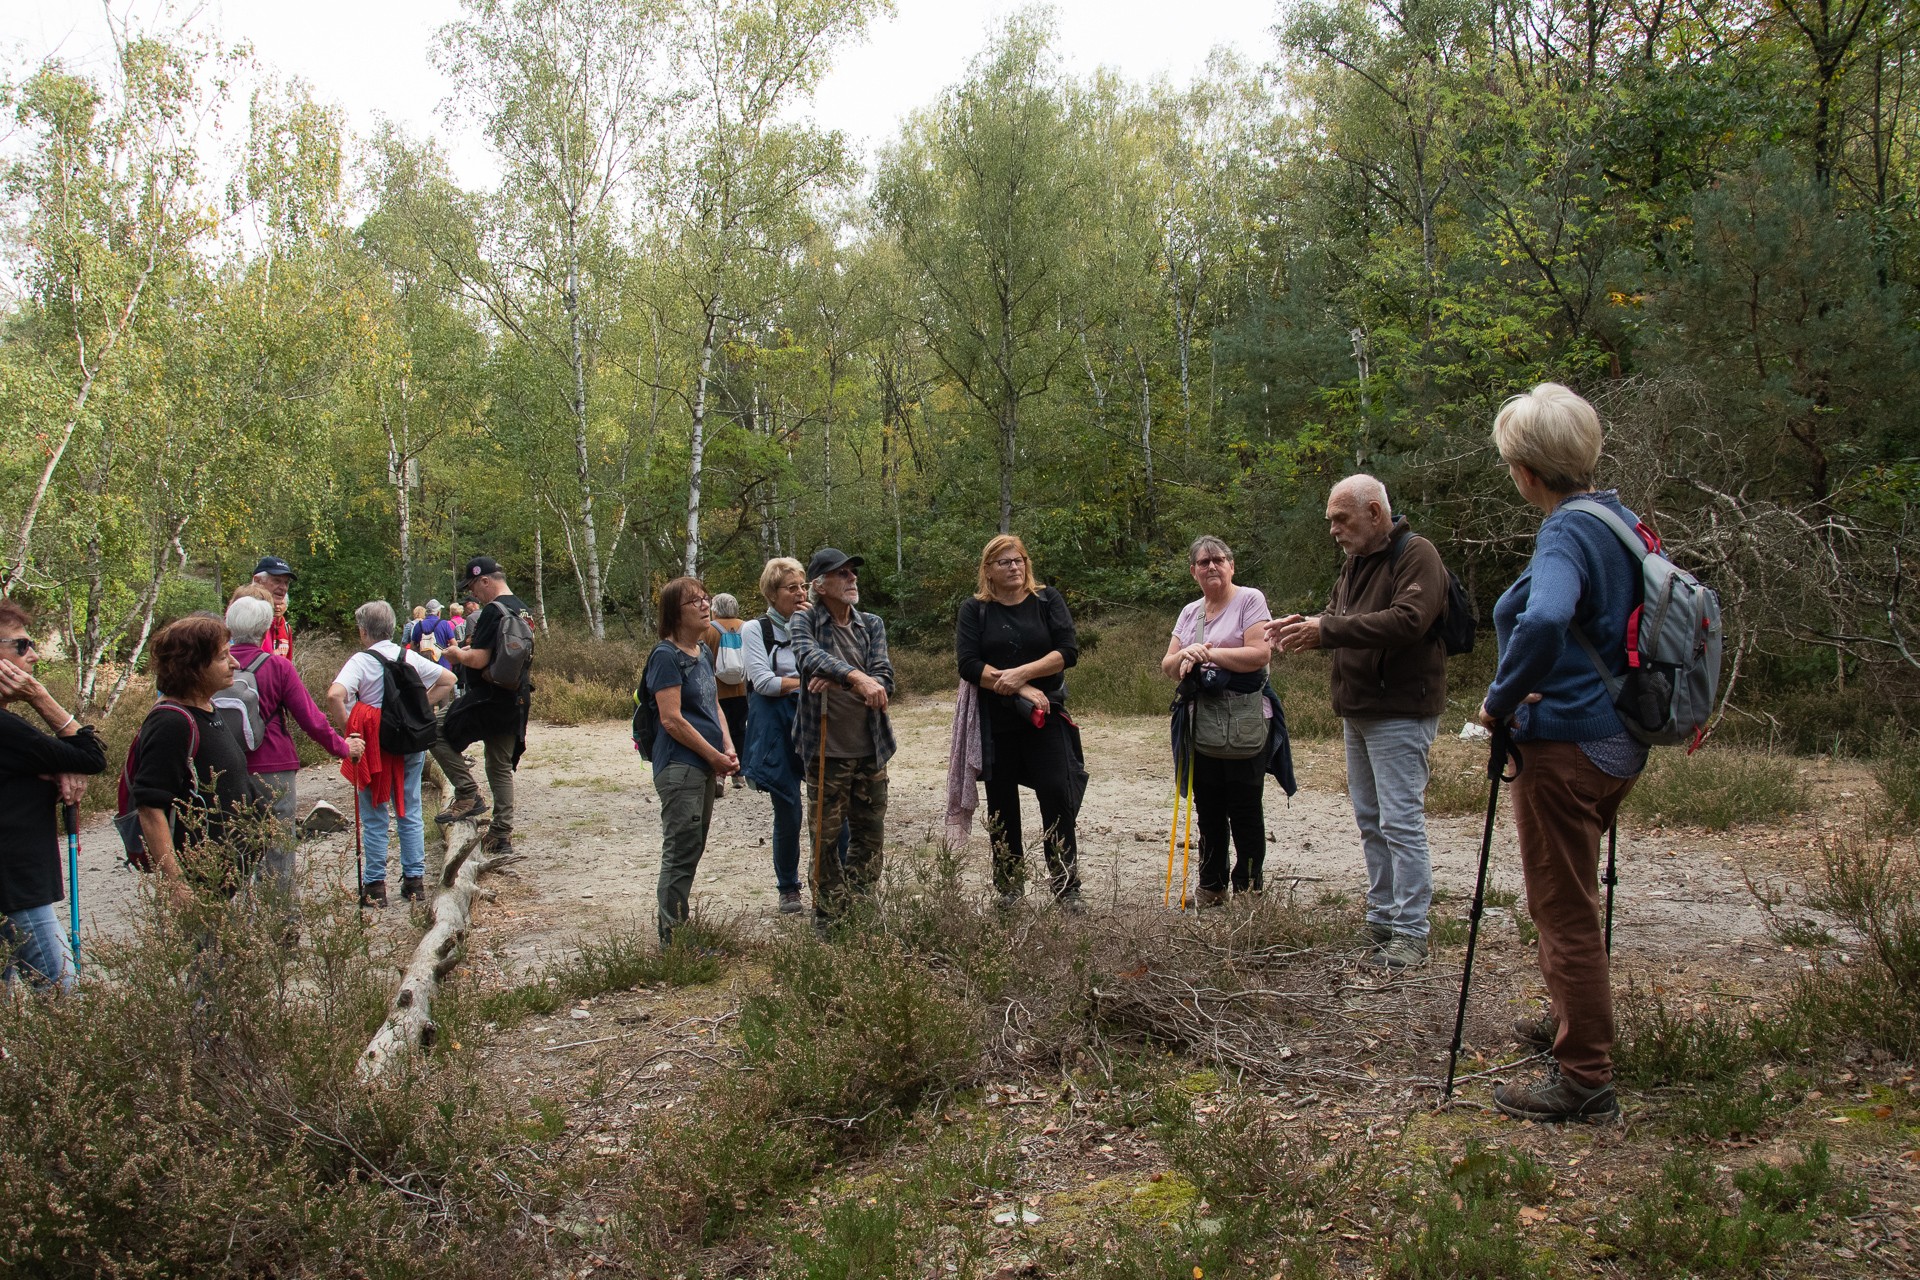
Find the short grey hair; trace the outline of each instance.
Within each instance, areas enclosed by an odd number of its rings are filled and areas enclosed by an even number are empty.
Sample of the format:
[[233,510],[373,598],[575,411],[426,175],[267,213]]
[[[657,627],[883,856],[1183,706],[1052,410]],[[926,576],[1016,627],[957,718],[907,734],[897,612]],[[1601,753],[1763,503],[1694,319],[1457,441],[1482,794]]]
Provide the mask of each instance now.
[[735,619],[740,618],[740,607],[737,599],[733,594],[723,592],[713,595],[710,602],[712,617]]
[[1360,510],[1370,503],[1378,503],[1385,518],[1392,519],[1392,510],[1387,490],[1383,482],[1369,474],[1355,474],[1340,481],[1332,488],[1329,501],[1352,505],[1356,510]]
[[225,620],[233,644],[259,644],[273,619],[274,607],[270,602],[251,596],[241,596],[233,601],[226,610]]
[[392,638],[395,628],[395,615],[392,607],[386,600],[367,601],[354,611],[355,624],[362,635],[373,640],[388,640]]
[[1212,535],[1203,535],[1192,542],[1189,549],[1189,565],[1191,566],[1204,556],[1217,556],[1230,562],[1234,561],[1234,555],[1230,547],[1221,539]]

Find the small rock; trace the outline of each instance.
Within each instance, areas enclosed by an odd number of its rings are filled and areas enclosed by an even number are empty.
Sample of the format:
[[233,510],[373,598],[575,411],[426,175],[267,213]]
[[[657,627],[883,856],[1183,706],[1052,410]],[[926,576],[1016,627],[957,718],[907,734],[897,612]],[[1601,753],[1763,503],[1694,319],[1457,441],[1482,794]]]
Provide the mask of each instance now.
[[593,1016],[590,1010],[582,1008],[575,1008],[570,1011],[569,1016],[575,1020],[585,1020],[589,1019]]
[[316,802],[301,823],[302,835],[309,836],[341,832],[348,828],[348,822],[336,807],[325,800]]

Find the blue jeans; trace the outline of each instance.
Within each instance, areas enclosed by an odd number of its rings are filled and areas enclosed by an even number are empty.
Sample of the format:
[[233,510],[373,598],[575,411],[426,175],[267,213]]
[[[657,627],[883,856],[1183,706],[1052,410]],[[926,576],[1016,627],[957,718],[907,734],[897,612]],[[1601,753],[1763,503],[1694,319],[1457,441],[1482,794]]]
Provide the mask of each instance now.
[[[777,793],[769,793],[773,811],[772,857],[778,890],[798,893],[802,887],[799,873],[800,839],[804,810],[797,794],[790,800]],[[843,860],[850,840],[850,828],[844,821],[839,834],[838,853]]]
[[61,922],[61,904],[55,903],[0,915],[0,978],[10,985],[18,978],[24,978],[34,986],[53,986],[70,991],[76,983],[68,936]]
[[1388,926],[1394,933],[1424,938],[1429,934],[1428,912],[1432,894],[1432,872],[1424,818],[1424,793],[1430,776],[1429,752],[1439,726],[1437,718],[1345,718],[1344,726],[1349,794],[1361,838],[1368,873],[1367,920],[1371,924]]
[[[424,751],[406,755],[403,790],[405,813],[397,822],[403,876],[423,876],[425,871],[424,854],[424,820],[421,807],[421,781],[426,755]],[[388,803],[371,803],[366,793],[356,789],[355,795],[362,832],[362,846],[364,862],[363,883],[385,880],[387,872],[387,854],[391,812]]]

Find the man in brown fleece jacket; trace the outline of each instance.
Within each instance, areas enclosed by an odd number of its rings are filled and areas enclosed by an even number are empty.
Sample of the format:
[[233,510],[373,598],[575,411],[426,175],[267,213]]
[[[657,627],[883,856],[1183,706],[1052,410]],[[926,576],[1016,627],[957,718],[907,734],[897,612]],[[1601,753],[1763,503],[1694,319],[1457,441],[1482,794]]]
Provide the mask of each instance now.
[[1349,792],[1364,851],[1369,880],[1367,919],[1369,963],[1396,970],[1426,964],[1432,879],[1424,812],[1430,750],[1445,703],[1445,648],[1434,626],[1446,606],[1446,572],[1433,544],[1393,517],[1385,485],[1370,475],[1354,475],[1334,486],[1325,509],[1331,535],[1346,555],[1327,610],[1319,617],[1288,616],[1269,625],[1269,640],[1285,652],[1330,649],[1332,706],[1344,722]]

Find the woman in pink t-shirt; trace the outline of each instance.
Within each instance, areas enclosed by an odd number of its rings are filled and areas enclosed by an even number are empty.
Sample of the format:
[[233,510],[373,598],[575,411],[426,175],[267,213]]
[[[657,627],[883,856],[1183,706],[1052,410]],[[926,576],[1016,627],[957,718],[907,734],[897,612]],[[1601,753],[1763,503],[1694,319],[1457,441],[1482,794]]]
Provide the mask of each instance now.
[[[1216,537],[1202,536],[1190,546],[1190,570],[1203,594],[1181,611],[1161,665],[1164,674],[1175,681],[1198,680],[1210,669],[1217,673],[1210,682],[1222,686],[1196,694],[1199,698],[1256,698],[1262,718],[1271,719],[1271,708],[1262,696],[1271,650],[1264,637],[1270,611],[1261,591],[1234,585],[1234,557],[1228,545]],[[1201,836],[1200,878],[1196,904],[1203,909],[1224,904],[1229,884],[1227,856],[1229,832],[1237,855],[1230,880],[1234,892],[1262,891],[1265,842],[1263,791],[1268,761],[1265,749],[1243,758],[1216,757],[1195,746],[1192,761],[1192,794]]]

